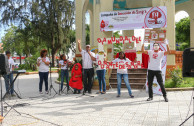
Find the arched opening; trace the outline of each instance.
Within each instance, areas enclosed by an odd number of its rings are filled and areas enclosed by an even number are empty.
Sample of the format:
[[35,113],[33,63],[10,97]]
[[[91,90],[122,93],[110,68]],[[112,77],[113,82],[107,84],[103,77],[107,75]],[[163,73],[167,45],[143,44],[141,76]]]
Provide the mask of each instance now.
[[87,11],[86,10],[85,17],[85,43],[86,45],[90,44],[90,13]]
[[175,18],[175,29],[176,37],[175,35],[176,39],[176,50],[179,51],[183,51],[185,49],[190,47],[190,19],[189,14],[185,11],[180,11],[176,13]]

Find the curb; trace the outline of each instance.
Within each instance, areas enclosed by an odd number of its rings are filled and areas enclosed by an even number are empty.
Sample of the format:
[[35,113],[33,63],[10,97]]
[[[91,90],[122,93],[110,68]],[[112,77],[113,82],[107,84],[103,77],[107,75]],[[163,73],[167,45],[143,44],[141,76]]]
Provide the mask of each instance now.
[[[165,88],[167,92],[168,91],[185,91],[194,90],[194,87],[189,87],[187,88]],[[60,84],[60,82],[56,80],[55,82],[56,84]],[[66,85],[66,83],[63,84]],[[95,87],[94,89],[96,89]],[[108,90],[108,89],[107,88],[107,90]],[[141,89],[140,88],[140,90],[141,90]]]
[[[29,75],[34,74],[38,74],[40,72],[27,72],[22,75]],[[51,73],[58,73],[58,71],[51,71]]]
[[167,92],[168,91],[183,91],[194,90],[194,87],[189,87],[187,88],[165,88]]

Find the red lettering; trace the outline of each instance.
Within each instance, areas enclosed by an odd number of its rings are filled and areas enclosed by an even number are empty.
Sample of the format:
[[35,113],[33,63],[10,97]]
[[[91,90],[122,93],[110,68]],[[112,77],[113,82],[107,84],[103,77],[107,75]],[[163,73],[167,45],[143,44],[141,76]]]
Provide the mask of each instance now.
[[100,59],[98,62],[98,65],[101,65],[102,63]]
[[112,40],[108,40],[108,44],[112,44]]
[[139,38],[139,41],[141,41],[141,35]]
[[118,61],[116,64],[116,67],[118,67]]
[[113,69],[115,69],[115,64],[113,64]]
[[136,37],[134,36],[132,36],[132,41],[135,41],[136,39]]
[[114,43],[115,40],[115,37],[111,37],[111,39]]
[[136,43],[139,43],[138,38],[136,38]]
[[129,37],[125,36],[125,40],[128,40],[128,38]]
[[120,43],[119,39],[116,39],[116,44],[120,44]]
[[129,39],[129,43],[131,43],[130,37]]
[[123,41],[123,36],[120,36],[120,41]]
[[98,43],[101,43],[103,41],[99,38],[97,39]]

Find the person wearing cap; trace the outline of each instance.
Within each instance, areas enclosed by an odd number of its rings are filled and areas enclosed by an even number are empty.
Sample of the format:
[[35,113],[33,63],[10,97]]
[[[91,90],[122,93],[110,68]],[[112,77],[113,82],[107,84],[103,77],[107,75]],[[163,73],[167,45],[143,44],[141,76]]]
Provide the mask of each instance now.
[[105,80],[106,66],[103,66],[103,68],[99,65],[98,64],[99,59],[99,55],[104,55],[104,60],[102,62],[106,61],[106,52],[105,54],[104,50],[100,51],[97,55],[96,53],[96,71],[99,84],[99,92],[97,92],[97,94],[102,93],[100,94],[105,94],[106,92],[106,84]]
[[81,51],[82,58],[83,74],[84,91],[84,92],[88,91],[89,94],[91,94],[91,90],[93,83],[92,79],[94,75],[93,62],[94,61],[96,61],[95,54],[96,53],[91,52],[90,49],[90,45],[86,45],[86,50],[81,49],[81,41],[82,40],[78,39],[78,48],[80,53]]

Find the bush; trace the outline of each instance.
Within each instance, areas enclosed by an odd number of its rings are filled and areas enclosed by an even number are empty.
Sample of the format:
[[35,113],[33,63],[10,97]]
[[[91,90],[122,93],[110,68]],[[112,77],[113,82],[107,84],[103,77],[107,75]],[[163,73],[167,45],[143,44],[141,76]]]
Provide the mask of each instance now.
[[182,71],[179,67],[177,68],[172,70],[168,70],[169,74],[170,72],[170,76],[172,79],[172,86],[175,87],[176,87],[181,84],[185,82],[184,81],[182,75]]

